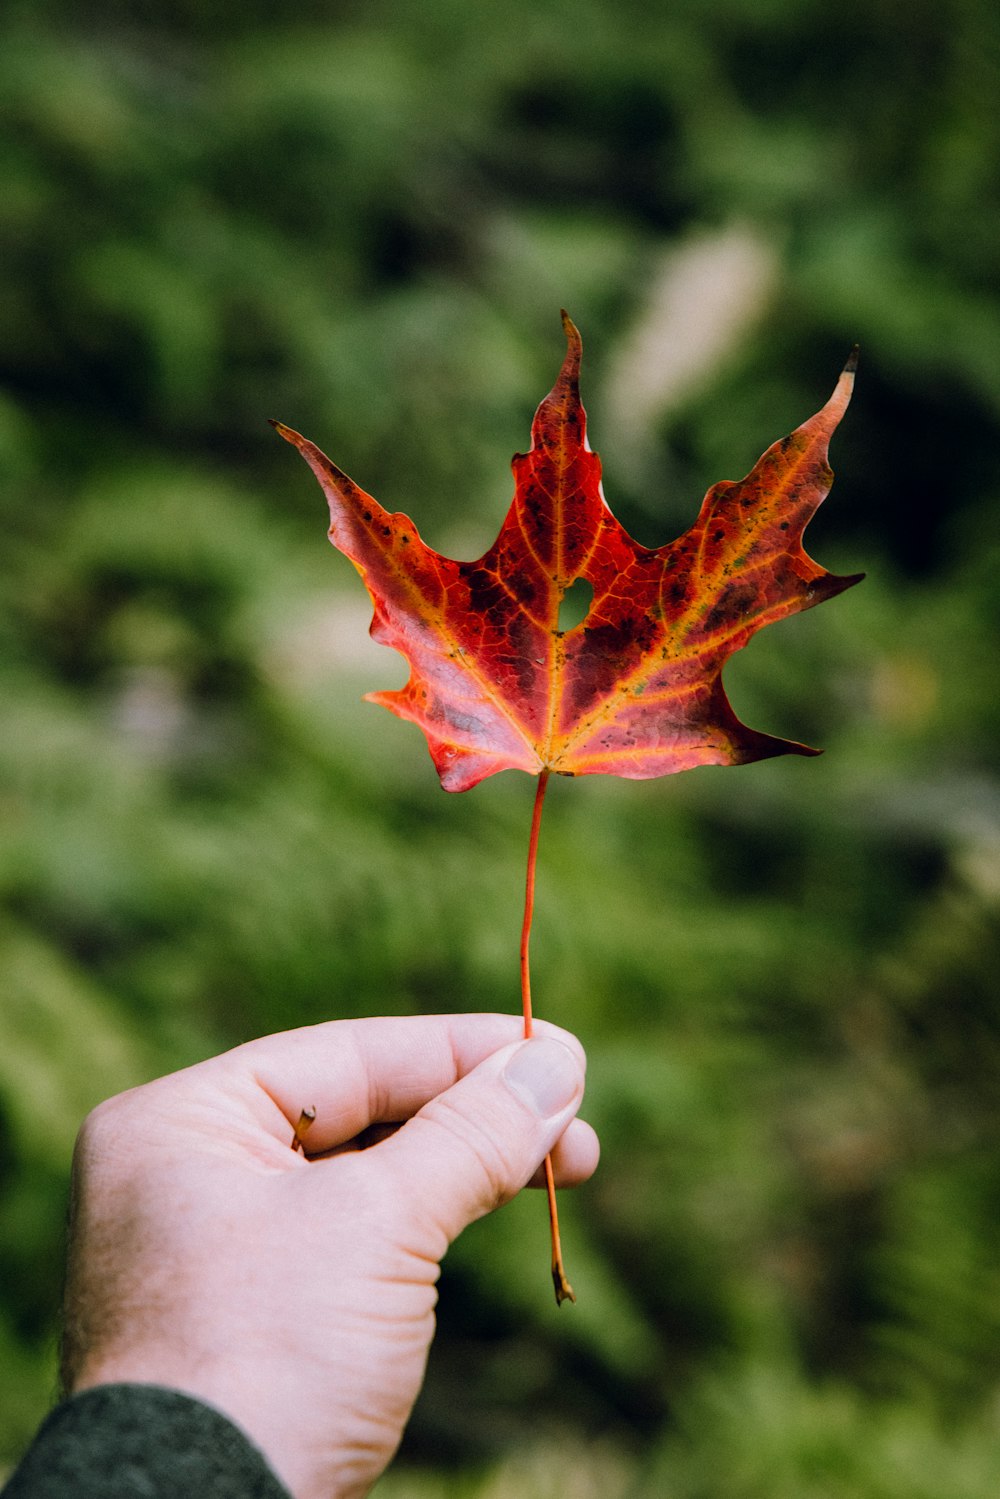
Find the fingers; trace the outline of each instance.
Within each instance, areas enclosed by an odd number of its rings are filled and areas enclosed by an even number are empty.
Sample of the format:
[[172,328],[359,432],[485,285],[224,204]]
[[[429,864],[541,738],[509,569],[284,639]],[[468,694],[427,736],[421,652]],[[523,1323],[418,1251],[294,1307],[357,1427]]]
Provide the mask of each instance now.
[[[573,1118],[551,1152],[556,1185],[560,1188],[572,1188],[588,1180],[596,1168],[600,1153],[599,1141],[592,1127],[580,1118]],[[400,1123],[372,1125],[351,1140],[319,1155],[310,1150],[309,1154],[314,1159],[329,1159],[339,1155],[366,1150],[396,1134],[404,1126]],[[531,1188],[545,1189],[546,1183],[544,1172],[541,1166],[533,1174],[527,1185]]]
[[[552,1148],[552,1160],[556,1186],[560,1188],[571,1188],[581,1185],[592,1176],[598,1165],[600,1154],[599,1138],[590,1124],[578,1117],[571,1120],[565,1132]],[[543,1169],[539,1165],[528,1182],[529,1187],[542,1189],[546,1186]]]
[[[371,1124],[406,1120],[490,1056],[523,1036],[523,1022],[516,1016],[490,1014],[340,1020],[252,1041],[205,1066],[222,1070],[254,1111],[256,1121],[282,1140],[288,1139],[305,1106],[317,1110],[308,1134],[309,1154],[328,1151],[358,1135]],[[577,1058],[582,1072],[583,1054],[578,1041],[567,1032],[543,1022],[536,1022],[537,1036],[555,1038]]]
[[[543,1159],[566,1132],[583,1096],[584,1068],[580,1052],[549,1034],[503,1048],[425,1105],[401,1131],[378,1147],[379,1168],[390,1173],[400,1210],[406,1216],[429,1223],[450,1243],[468,1224],[514,1196],[529,1181]],[[591,1132],[577,1131],[566,1151],[574,1171],[587,1176],[596,1164],[596,1141]],[[442,1254],[447,1243],[435,1243],[432,1253]]]

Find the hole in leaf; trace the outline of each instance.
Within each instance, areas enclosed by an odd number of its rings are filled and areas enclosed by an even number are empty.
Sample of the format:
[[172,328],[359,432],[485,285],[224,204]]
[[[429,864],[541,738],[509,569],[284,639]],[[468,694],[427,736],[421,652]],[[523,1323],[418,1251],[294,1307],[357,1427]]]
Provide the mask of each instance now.
[[558,612],[557,625],[558,630],[563,633],[573,629],[585,620],[592,604],[594,592],[593,585],[583,577],[579,577],[566,589],[561,600]]

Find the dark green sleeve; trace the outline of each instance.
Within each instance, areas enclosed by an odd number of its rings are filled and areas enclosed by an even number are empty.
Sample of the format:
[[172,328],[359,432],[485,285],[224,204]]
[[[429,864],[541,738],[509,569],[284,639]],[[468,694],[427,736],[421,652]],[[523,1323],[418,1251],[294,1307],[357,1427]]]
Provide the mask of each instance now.
[[260,1453],[233,1423],[219,1412],[182,1393],[152,1385],[118,1384],[98,1387],[74,1397],[55,1408],[41,1426],[29,1450],[3,1490],[3,1499],[150,1499],[231,1499],[291,1499]]

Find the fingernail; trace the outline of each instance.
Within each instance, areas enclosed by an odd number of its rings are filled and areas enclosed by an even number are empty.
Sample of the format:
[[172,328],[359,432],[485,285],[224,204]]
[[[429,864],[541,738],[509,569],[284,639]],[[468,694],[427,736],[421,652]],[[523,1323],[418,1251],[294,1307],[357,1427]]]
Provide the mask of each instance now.
[[569,1049],[559,1042],[551,1039],[534,1039],[524,1043],[506,1064],[502,1076],[513,1092],[541,1117],[551,1117],[571,1103],[579,1091],[581,1068]]

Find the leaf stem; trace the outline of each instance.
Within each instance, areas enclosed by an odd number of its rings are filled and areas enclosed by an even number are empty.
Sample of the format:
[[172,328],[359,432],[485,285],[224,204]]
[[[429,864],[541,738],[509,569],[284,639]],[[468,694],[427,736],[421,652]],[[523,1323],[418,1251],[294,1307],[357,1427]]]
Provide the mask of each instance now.
[[[520,969],[525,1038],[533,1036],[533,1018],[530,979],[529,945],[534,905],[535,877],[538,841],[543,805],[550,772],[544,769],[539,775],[534,803],[528,850],[524,910],[520,948]],[[576,1302],[575,1294],[566,1276],[563,1265],[553,1169],[551,1155],[546,1155],[544,1167],[549,1213],[552,1257],[551,1270],[557,1306],[567,1299]]]

